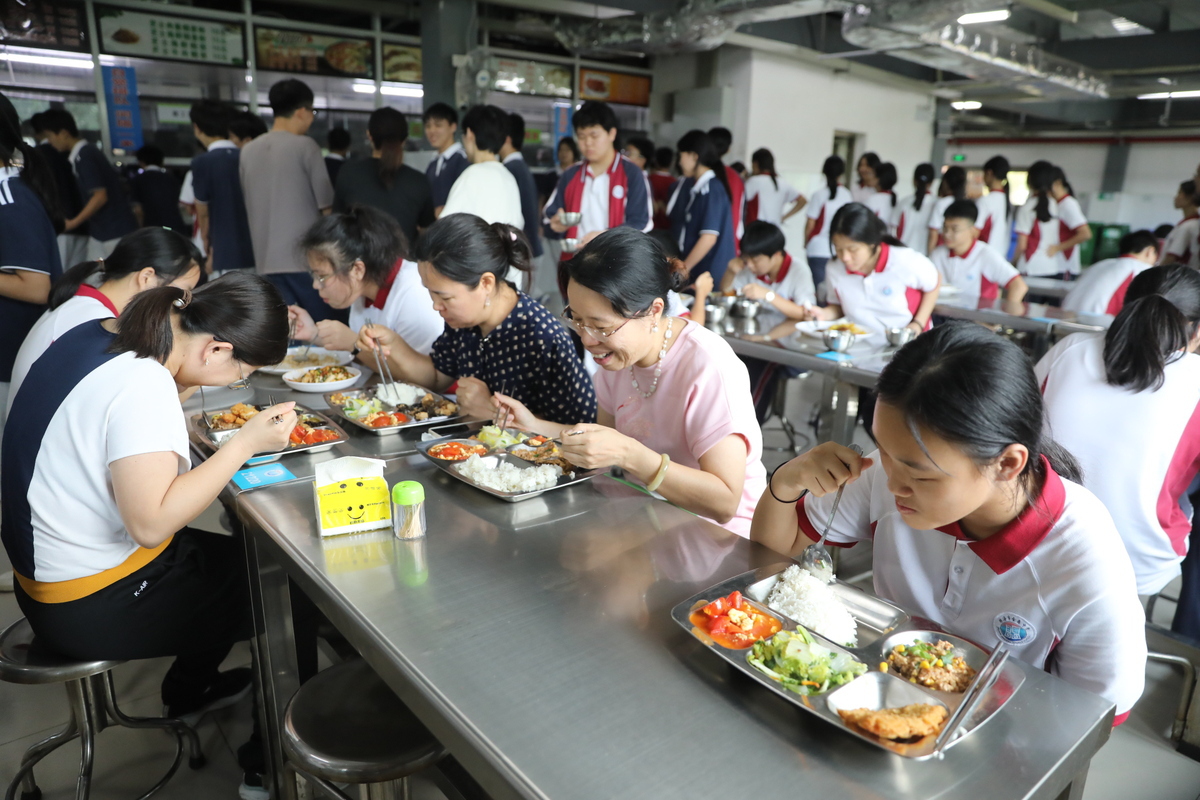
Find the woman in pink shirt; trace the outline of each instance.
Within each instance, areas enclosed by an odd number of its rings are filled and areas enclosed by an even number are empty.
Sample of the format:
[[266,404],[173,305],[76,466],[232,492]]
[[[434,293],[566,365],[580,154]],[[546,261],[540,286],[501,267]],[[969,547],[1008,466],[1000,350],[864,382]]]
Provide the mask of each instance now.
[[599,408],[598,424],[562,425],[538,419],[516,400],[498,393],[496,401],[510,408],[510,424],[561,440],[566,459],[584,468],[616,466],[669,501],[744,537],[748,536],[756,502],[765,486],[765,471],[761,461],[761,431],[757,423],[746,368],[720,336],[695,323],[665,314],[667,293],[688,282],[683,262],[669,258],[654,239],[630,228],[614,228],[599,235],[569,262],[568,306],[563,314],[601,370],[594,378]]

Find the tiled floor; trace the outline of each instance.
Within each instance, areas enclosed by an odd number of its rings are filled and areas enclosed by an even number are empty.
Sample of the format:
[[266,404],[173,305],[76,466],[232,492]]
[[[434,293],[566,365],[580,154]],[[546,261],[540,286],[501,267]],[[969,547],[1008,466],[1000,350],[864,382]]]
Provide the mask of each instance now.
[[[1167,738],[1178,697],[1181,678],[1170,666],[1150,664],[1146,693],[1128,722],[1119,728],[1092,762],[1084,800],[1127,800],[1134,797],[1156,800],[1200,800],[1200,764],[1174,752]],[[114,728],[98,736],[92,796],[95,800],[129,800],[153,783],[172,758],[173,742],[166,733]],[[233,752],[249,735],[251,705],[248,700],[203,720],[197,728],[209,763],[202,770],[190,771],[185,764],[160,796],[166,800],[217,800],[236,797],[241,777]],[[60,687],[31,687],[0,683],[0,787],[7,787],[27,746],[65,725],[68,714],[65,694]],[[126,713],[152,716],[162,711],[157,688],[168,663],[167,659],[128,663],[115,671],[119,698]],[[64,746],[41,763],[37,775],[46,800],[73,799],[79,752],[77,743]],[[817,388],[799,380],[788,405],[792,420],[800,424],[806,421]],[[0,627],[20,617],[12,594],[0,594]],[[443,800],[439,791],[427,780],[414,783],[415,800]],[[865,553],[846,558],[840,566],[844,575],[870,568]],[[233,652],[225,667],[249,664],[249,650],[243,645]],[[776,422],[767,424],[766,445],[782,445],[784,437]],[[763,457],[768,469],[781,462],[788,454],[768,450]],[[219,531],[218,515],[209,512],[196,526]],[[1173,609],[1164,604],[1156,614],[1165,619]],[[0,549],[0,569],[8,568]]]

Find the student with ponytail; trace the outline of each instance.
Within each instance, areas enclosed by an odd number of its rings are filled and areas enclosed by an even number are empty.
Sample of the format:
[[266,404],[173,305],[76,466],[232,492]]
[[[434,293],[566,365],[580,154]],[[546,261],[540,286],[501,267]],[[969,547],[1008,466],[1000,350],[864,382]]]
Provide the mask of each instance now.
[[975,642],[1010,645],[1012,657],[1052,673],[1117,705],[1115,723],[1122,723],[1143,691],[1146,659],[1145,622],[1133,572],[1116,527],[1100,499],[1078,483],[1080,470],[1069,454],[1043,433],[1043,403],[1030,362],[1018,346],[973,323],[952,321],[922,335],[900,349],[879,376],[872,427],[879,449],[865,458],[836,443],[824,443],[779,468],[771,477],[755,512],[751,538],[783,554],[797,556],[821,535],[839,486],[846,485],[826,543],[846,547],[865,541],[874,553],[874,593]]
[[884,162],[876,170],[876,191],[863,203],[873,210],[886,224],[890,224],[897,202],[896,197],[893,190],[897,181],[897,172],[895,166],[889,162]]
[[1011,166],[1005,157],[997,155],[985,162],[983,170],[983,182],[989,191],[976,201],[979,211],[979,218],[977,225],[980,231],[979,239],[1007,260],[1011,242],[1011,228],[1012,210],[1009,196],[1008,173]]
[[934,169],[931,163],[923,163],[918,165],[914,171],[913,181],[914,193],[906,197],[897,204],[891,218],[891,229],[894,236],[906,246],[923,255],[928,255],[928,223],[935,202],[929,197],[931,186],[934,180]]
[[[764,148],[754,151],[752,157],[752,176],[745,181],[746,201],[745,223],[747,230],[751,222],[759,220],[778,225],[802,210],[807,201],[796,189],[777,175],[773,155],[770,150]],[[790,203],[794,204],[785,214],[784,209]]]
[[926,248],[926,253],[932,253],[936,247],[944,244],[941,234],[941,230],[944,223],[944,214],[946,210],[952,203],[966,199],[966,185],[967,177],[966,172],[962,167],[952,166],[944,171],[939,188],[939,196],[932,210],[927,224],[928,230]]
[[1022,275],[1037,276],[1060,276],[1064,270],[1056,252],[1052,251],[1059,243],[1060,227],[1057,215],[1057,204],[1053,196],[1053,187],[1055,176],[1055,167],[1047,161],[1039,161],[1030,166],[1027,176],[1030,195],[1026,203],[1017,211],[1014,226],[1017,236],[1015,264]]
[[730,184],[716,145],[709,134],[697,129],[685,134],[676,145],[683,179],[676,186],[666,208],[671,222],[671,235],[678,243],[692,282],[705,273],[709,273],[714,283],[719,284],[729,261],[737,254]]
[[1058,257],[1061,272],[1068,280],[1079,275],[1082,271],[1079,245],[1092,239],[1091,228],[1078,200],[1073,196],[1073,190],[1061,168],[1055,167],[1051,191],[1057,207],[1057,216],[1059,220],[1059,242],[1049,247],[1047,253]]
[[[88,321],[117,317],[134,297],[145,290],[169,285],[190,290],[195,288],[201,277],[203,257],[192,241],[169,229],[158,227],[138,229],[121,239],[110,257],[102,261],[89,261],[76,265],[65,272],[52,288],[48,310],[32,328],[21,346],[14,363],[9,401],[10,405],[30,368],[55,340],[73,328]],[[99,288],[94,288],[89,282],[99,279]]]
[[825,160],[822,169],[826,184],[814,192],[807,205],[805,237],[807,258],[813,277],[814,285],[820,295],[826,276],[826,265],[831,255],[831,250],[829,230],[831,221],[841,208],[852,200],[851,192],[841,185],[841,179],[845,172],[845,163],[839,156],[833,155]]
[[252,635],[248,586],[241,541],[184,527],[206,509],[253,454],[284,448],[297,419],[291,402],[268,408],[249,421],[206,461],[192,469],[186,421],[177,394],[189,387],[237,383],[260,366],[277,363],[287,352],[287,309],[278,292],[262,277],[239,271],[195,290],[165,285],[138,293],[117,319],[91,320],[64,333],[33,365],[15,398],[0,457],[0,535],[15,572],[17,602],[40,641],[53,651],[81,660],[177,657],[161,684],[166,716],[198,715],[247,693],[251,683],[250,670],[217,671],[233,644]]
[[520,229],[498,223],[491,225],[473,214],[451,214],[438,219],[419,239],[414,255],[421,279],[446,327],[427,355],[420,352],[395,331],[380,325],[363,326],[356,345],[366,355],[381,347],[395,378],[442,392],[457,382],[458,402],[466,415],[487,418],[495,415],[494,393],[502,392],[528,405],[538,416],[565,424],[596,419],[596,397],[591,380],[586,373],[568,333],[546,308],[503,279],[510,269],[526,272],[532,268],[531,251]]

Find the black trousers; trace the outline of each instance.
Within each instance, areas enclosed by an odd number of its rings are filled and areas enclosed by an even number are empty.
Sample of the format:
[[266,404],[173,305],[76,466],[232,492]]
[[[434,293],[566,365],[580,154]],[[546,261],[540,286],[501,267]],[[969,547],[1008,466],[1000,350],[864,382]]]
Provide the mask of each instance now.
[[235,642],[249,639],[253,632],[244,552],[241,539],[185,528],[176,534],[171,544],[152,562],[127,577],[87,597],[63,603],[43,603],[33,600],[16,584],[15,589],[19,605],[38,638],[51,649],[73,658],[126,660],[175,656],[175,661],[163,679],[162,698],[165,705],[185,705],[199,697],[209,685]]

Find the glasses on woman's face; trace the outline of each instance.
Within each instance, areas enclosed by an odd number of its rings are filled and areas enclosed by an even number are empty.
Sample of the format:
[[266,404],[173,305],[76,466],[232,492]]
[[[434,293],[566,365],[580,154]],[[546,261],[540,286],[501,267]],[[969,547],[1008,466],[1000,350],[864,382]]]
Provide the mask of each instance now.
[[236,390],[249,389],[250,387],[248,376],[245,373],[243,364],[239,361],[238,363],[240,379],[228,385],[227,388]]
[[572,311],[568,305],[562,313],[562,318],[568,326],[577,333],[581,335],[585,333],[594,339],[599,340],[606,340],[617,332],[636,317],[629,318],[615,327],[610,329],[596,328],[585,325],[579,322],[574,318]]

